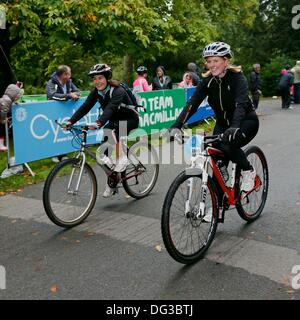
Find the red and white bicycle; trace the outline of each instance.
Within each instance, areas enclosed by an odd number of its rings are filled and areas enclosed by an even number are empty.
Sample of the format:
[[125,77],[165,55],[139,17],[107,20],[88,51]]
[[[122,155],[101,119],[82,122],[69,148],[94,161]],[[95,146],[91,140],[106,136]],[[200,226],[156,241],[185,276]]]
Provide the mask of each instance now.
[[[219,141],[222,137],[214,135],[215,136],[192,136],[192,150],[191,165],[177,176],[171,185],[164,200],[161,224],[163,240],[166,248],[170,255],[177,261],[186,264],[194,263],[203,257],[213,240],[217,229],[218,222],[224,223],[225,211],[234,205],[240,217],[248,222],[256,220],[262,212],[266,202],[268,191],[269,179],[267,161],[261,149],[256,146],[248,146],[244,151],[251,164],[256,171],[255,184],[253,189],[248,192],[241,191],[241,169],[234,163],[229,163],[228,168],[231,168],[228,181],[220,169],[219,162],[228,163],[223,152],[213,147],[213,143]],[[196,149],[196,142],[198,138],[202,139],[202,147]],[[218,199],[218,191],[221,187],[223,192],[222,199]],[[220,186],[217,190],[216,183]]]

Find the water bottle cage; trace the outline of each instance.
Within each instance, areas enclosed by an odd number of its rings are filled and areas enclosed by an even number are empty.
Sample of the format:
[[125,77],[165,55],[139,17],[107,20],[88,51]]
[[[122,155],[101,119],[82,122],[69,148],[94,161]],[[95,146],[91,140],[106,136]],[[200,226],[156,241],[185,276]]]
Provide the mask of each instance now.
[[227,182],[229,178],[229,176],[226,166],[222,163],[223,162],[219,160],[217,163],[217,166],[220,173],[224,181]]

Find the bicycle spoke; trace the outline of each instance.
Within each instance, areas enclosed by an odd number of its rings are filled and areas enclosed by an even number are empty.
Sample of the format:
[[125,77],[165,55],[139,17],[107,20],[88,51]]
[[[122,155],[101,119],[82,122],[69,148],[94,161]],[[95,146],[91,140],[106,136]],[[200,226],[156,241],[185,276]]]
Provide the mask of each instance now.
[[[60,165],[51,172],[51,177],[49,181],[46,181],[46,185],[44,200],[44,206],[47,214],[52,221],[61,226],[71,226],[77,224],[89,214],[94,204],[96,197],[96,181],[91,169],[85,168],[82,172],[78,190],[76,191],[80,176],[80,172],[81,168],[78,164],[74,165],[75,159],[69,159],[72,160],[64,164]],[[73,171],[72,180],[71,178],[71,174]]]
[[[200,193],[202,184],[202,180],[198,177],[193,177],[193,184],[190,202],[190,217],[186,216],[185,212],[186,202],[188,199],[188,191],[191,186],[189,180],[187,179],[181,184],[179,186],[173,198],[169,213],[170,217],[170,232],[174,245],[178,251],[185,255],[193,255],[203,248],[207,243],[212,225],[212,223],[204,223],[199,219],[196,218],[196,214],[198,213],[200,200]],[[207,203],[207,209],[212,208],[211,199],[208,192],[206,203]]]
[[[249,147],[246,152],[248,153],[247,158],[254,169],[255,169],[257,177],[259,178],[261,185],[252,191],[237,205],[237,209],[240,215],[244,220],[248,221],[252,221],[258,218],[259,214],[260,215],[265,204],[268,190],[268,171],[266,161],[264,156],[262,152],[259,148],[255,147]],[[244,192],[241,196],[243,197]],[[257,180],[254,181],[257,183]]]
[[[146,195],[151,191],[155,184],[157,179],[158,171],[158,164],[153,161],[148,161],[154,157],[153,151],[148,145],[148,144],[137,142],[137,144],[132,146],[129,150],[130,151],[128,157],[132,164],[132,165],[127,168],[125,174],[125,178],[123,181],[123,185],[127,193],[132,196],[138,198],[142,197]],[[131,177],[127,180],[126,177]],[[133,171],[130,169],[134,167]],[[133,177],[129,176],[133,175]]]

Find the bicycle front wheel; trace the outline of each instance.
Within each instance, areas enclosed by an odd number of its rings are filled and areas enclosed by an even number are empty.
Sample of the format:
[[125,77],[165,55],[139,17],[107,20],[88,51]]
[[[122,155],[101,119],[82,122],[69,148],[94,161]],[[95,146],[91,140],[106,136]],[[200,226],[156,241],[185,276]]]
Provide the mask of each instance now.
[[[269,182],[269,176],[267,162],[264,154],[261,149],[255,146],[250,146],[244,151],[250,163],[256,172],[255,185],[255,189],[247,195],[239,191],[239,200],[236,205],[236,208],[241,218],[248,222],[251,222],[255,220],[259,217],[263,210],[266,202],[268,192]],[[241,177],[240,172],[238,172],[239,177],[238,188],[241,184]]]
[[207,184],[205,206],[204,214],[198,217],[201,198],[202,184],[202,176],[187,176],[184,170],[173,182],[168,192],[164,201],[161,224],[162,235],[165,246],[172,258],[181,263],[186,264],[190,264],[195,262],[202,258],[212,242],[216,232],[218,221],[218,212],[216,192],[212,181],[210,177]]
[[91,167],[86,162],[83,168],[82,165],[82,160],[73,158],[59,163],[50,173],[45,182],[43,193],[43,203],[47,215],[52,222],[61,227],[68,228],[73,227],[83,222],[91,212],[95,204],[97,193],[97,181],[94,173]]
[[155,185],[158,177],[159,172],[159,168],[158,157],[156,152],[154,148],[149,144],[147,142],[139,141],[130,148],[128,152],[128,157],[130,161],[130,164],[127,168],[122,174],[122,183],[124,188],[128,195],[134,198],[138,199],[142,198],[146,196],[151,192]]

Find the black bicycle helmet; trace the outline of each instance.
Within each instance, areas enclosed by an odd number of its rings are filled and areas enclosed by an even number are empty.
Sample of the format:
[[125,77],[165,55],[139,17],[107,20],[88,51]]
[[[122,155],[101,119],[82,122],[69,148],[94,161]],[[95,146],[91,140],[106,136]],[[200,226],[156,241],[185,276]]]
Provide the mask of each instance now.
[[96,75],[100,75],[100,74],[104,76],[107,80],[111,78],[112,76],[112,71],[111,67],[106,64],[95,64],[90,70],[88,74],[88,75],[92,77]]
[[140,75],[142,75],[148,72],[148,71],[147,67],[143,66],[139,66],[137,69],[137,73]]

